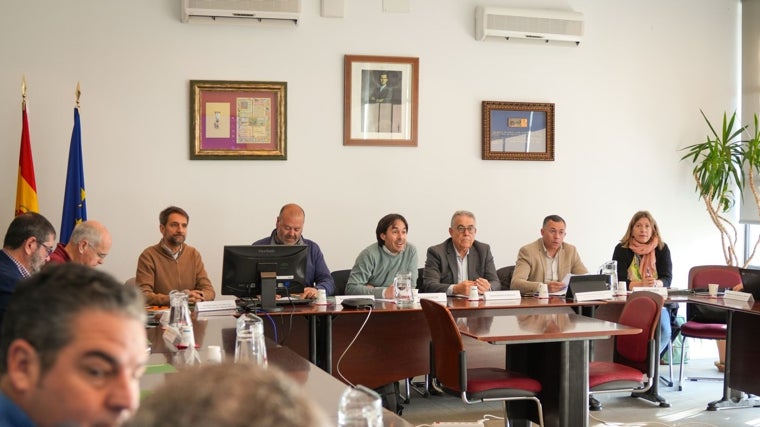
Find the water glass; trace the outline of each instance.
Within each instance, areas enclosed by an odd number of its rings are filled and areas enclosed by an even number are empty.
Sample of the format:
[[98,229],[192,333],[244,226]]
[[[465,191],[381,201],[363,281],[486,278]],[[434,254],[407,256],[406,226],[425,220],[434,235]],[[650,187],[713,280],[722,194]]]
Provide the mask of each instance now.
[[261,318],[250,313],[246,313],[238,319],[235,353],[234,361],[242,363],[248,362],[255,363],[263,367],[267,367],[267,355],[263,327],[263,322]]
[[394,296],[397,307],[411,307],[414,303],[412,280],[412,273],[397,273],[394,279]]
[[373,390],[360,385],[356,387],[347,387],[340,399],[338,411],[338,427],[382,427],[383,423],[381,399],[379,394]]

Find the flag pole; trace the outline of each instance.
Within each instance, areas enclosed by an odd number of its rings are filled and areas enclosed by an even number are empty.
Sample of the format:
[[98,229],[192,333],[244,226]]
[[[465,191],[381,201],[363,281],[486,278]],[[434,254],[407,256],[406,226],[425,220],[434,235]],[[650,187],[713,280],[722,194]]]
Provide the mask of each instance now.
[[22,109],[24,109],[24,111],[26,107],[27,89],[25,75],[22,75],[21,91],[22,95]]

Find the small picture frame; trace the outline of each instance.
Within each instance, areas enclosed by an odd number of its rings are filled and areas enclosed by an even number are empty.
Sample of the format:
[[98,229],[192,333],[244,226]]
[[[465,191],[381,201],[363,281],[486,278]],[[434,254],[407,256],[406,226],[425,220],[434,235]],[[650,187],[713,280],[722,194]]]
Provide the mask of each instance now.
[[287,82],[214,81],[210,80],[190,80],[190,87],[190,158],[194,160],[218,160],[223,159],[238,160],[247,159],[270,160],[287,160],[286,133],[286,116]]
[[344,55],[344,146],[417,146],[419,62],[419,58],[406,57]]
[[504,102],[492,101],[482,101],[482,159],[487,160],[531,160],[554,161],[554,103],[548,103]]

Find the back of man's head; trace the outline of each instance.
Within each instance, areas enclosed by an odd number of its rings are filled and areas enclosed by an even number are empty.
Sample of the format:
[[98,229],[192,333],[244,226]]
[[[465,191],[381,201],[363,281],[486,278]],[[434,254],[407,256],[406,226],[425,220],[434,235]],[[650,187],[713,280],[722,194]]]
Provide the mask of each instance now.
[[3,247],[7,249],[17,249],[22,246],[27,239],[34,236],[39,242],[47,241],[51,234],[54,238],[56,234],[55,229],[49,221],[39,213],[31,212],[27,212],[15,217],[10,224],[4,238]]
[[[127,427],[162,427],[168,425],[190,425],[224,427],[244,427],[254,425],[258,427],[324,427],[328,426],[324,413],[296,383],[279,371],[272,369],[262,369],[254,365],[229,363],[218,365],[204,365],[184,370],[168,378],[166,383],[155,391],[143,401],[134,419],[127,423]],[[203,387],[197,387],[199,380],[203,382]]]
[[9,302],[4,316],[0,333],[0,376],[7,374],[7,353],[12,342],[18,339],[24,340],[34,347],[40,358],[42,375],[54,364],[60,350],[71,341],[74,333],[72,329],[75,318],[82,313],[99,310],[144,322],[145,316],[144,301],[142,295],[135,287],[123,286],[114,278],[106,273],[74,263],[47,266],[41,272],[19,282]]

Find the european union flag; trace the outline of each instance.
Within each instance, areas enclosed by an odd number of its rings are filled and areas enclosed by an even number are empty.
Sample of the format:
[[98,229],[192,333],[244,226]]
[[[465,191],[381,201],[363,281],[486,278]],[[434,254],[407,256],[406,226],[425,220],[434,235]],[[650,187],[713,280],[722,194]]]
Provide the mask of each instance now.
[[81,129],[79,112],[78,108],[74,108],[74,126],[71,139],[69,155],[62,216],[62,222],[60,232],[60,242],[64,244],[68,243],[71,234],[76,224],[87,220],[86,205],[86,197],[83,167],[81,139]]

